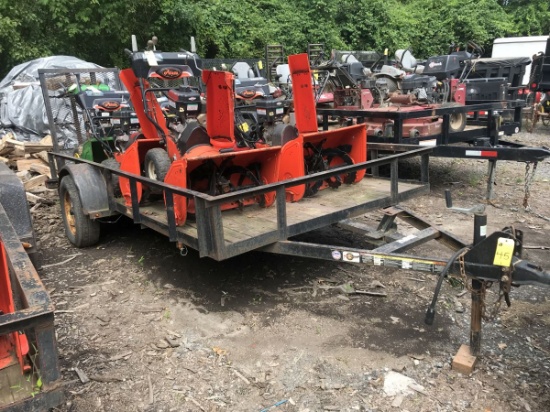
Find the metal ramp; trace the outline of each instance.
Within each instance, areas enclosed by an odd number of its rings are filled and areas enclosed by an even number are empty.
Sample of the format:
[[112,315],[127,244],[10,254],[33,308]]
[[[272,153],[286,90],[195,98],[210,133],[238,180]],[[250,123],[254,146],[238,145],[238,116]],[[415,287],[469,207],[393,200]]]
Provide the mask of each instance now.
[[266,45],[265,51],[266,67],[266,72],[267,78],[269,82],[278,83],[277,72],[277,65],[286,63],[286,59],[284,51],[284,47],[281,45]]
[[308,44],[307,52],[309,60],[312,66],[313,65],[318,65],[322,60],[326,59],[325,50],[325,45],[321,43],[312,44]]

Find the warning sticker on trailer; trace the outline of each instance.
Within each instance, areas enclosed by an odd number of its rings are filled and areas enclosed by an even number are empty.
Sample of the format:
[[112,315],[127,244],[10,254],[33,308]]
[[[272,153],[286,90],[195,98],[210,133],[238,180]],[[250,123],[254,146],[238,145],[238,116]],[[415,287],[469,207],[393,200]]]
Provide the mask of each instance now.
[[332,250],[331,255],[332,253],[332,258],[335,260],[340,260],[342,259],[342,255],[340,251],[336,250]]
[[429,139],[431,140],[426,140],[420,141],[418,142],[419,146],[436,146],[437,141],[435,140],[437,139]]
[[498,154],[496,151],[486,150],[466,150],[465,153],[466,156],[475,157],[489,157],[494,158],[498,156]]
[[347,262],[355,262],[359,263],[360,261],[360,254],[356,252],[344,251],[343,254],[343,260]]

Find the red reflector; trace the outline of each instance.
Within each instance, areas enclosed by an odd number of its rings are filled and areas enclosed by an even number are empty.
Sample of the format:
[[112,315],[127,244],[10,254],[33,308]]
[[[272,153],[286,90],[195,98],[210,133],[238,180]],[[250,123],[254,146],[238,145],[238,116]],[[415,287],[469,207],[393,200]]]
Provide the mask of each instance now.
[[484,157],[497,157],[497,155],[498,155],[496,151],[481,151],[481,156]]

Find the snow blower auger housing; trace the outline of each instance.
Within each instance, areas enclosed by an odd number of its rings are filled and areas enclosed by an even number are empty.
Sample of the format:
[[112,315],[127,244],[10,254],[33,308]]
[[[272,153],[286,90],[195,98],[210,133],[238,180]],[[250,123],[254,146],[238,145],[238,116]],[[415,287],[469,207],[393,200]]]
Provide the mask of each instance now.
[[[176,186],[211,195],[217,196],[278,181],[282,177],[298,177],[303,175],[303,157],[300,144],[292,141],[298,136],[285,128],[279,131],[275,140],[280,144],[270,146],[258,135],[249,134],[245,126],[236,122],[234,95],[234,75],[229,72],[202,70],[200,78],[206,89],[206,127],[197,119],[202,110],[200,89],[190,85],[189,79],[199,73],[186,65],[190,57],[184,53],[150,52],[143,53],[131,52],[132,68],[121,71],[121,79],[128,89],[142,128],[142,135],[122,154],[117,156],[122,170],[138,174],[143,170],[146,177]],[[275,202],[275,191],[255,196],[250,196],[223,204],[222,211],[257,204],[266,208]],[[188,214],[195,214],[194,200],[181,196],[174,196],[174,205],[177,225],[184,225]],[[122,176],[120,180],[120,188],[128,206],[132,204],[130,181]],[[156,79],[167,80],[184,80],[177,88],[154,87]],[[163,109],[156,97],[161,91],[168,99],[167,111]],[[138,182],[138,200],[141,201],[144,191]],[[301,197],[300,193],[292,195],[292,200],[297,200]],[[148,188],[153,195],[156,189]],[[166,65],[159,62],[171,62]]]
[[[297,127],[303,142],[304,151],[305,173],[310,174],[324,171],[347,165],[351,165],[367,161],[367,149],[366,128],[365,124],[360,124],[344,127],[334,130],[318,131],[317,114],[311,70],[307,53],[289,56],[289,63],[293,87],[295,114]],[[351,184],[358,182],[365,176],[365,169],[334,176],[308,184],[306,190],[306,195],[310,196],[325,188],[338,188],[342,183]]]

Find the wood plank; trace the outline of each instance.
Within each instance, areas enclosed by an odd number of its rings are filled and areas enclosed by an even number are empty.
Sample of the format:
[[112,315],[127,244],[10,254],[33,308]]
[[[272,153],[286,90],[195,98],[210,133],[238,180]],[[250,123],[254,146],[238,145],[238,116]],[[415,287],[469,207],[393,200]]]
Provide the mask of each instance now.
[[46,203],[47,201],[46,199],[35,195],[27,192],[26,194],[26,198],[29,203],[33,204],[42,203]]
[[45,164],[41,163],[34,163],[30,165],[29,170],[40,174],[41,175],[48,176],[46,177],[51,178],[51,172],[49,166]]
[[18,171],[20,171],[29,170],[31,165],[33,164],[40,163],[40,161],[36,159],[22,159],[20,160],[16,160],[16,166]]
[[43,150],[44,151],[37,152],[32,154],[33,157],[41,159],[47,166],[49,163],[49,161],[47,151]]
[[[271,219],[266,218],[270,213],[262,213],[263,218],[259,219],[251,216],[234,216],[234,218],[227,218],[222,214],[224,233],[229,233],[229,230],[233,231],[236,237],[240,235],[239,240],[244,240],[261,234],[273,232],[277,230],[276,221],[276,215]],[[276,212],[274,208],[272,212]]]
[[41,145],[47,146],[51,146],[53,145],[52,136],[48,134],[44,137],[38,142]]
[[[9,374],[7,370],[9,367],[0,371],[0,405],[7,405],[15,401],[12,392],[11,384],[8,377]],[[15,365],[18,367],[20,365]]]
[[37,379],[36,375],[30,374],[22,375],[19,363],[15,363],[15,364],[9,367],[8,377],[12,391],[12,395],[15,402],[32,397],[33,389]]
[[32,190],[32,189],[44,184],[48,178],[48,176],[44,175],[40,175],[33,177],[24,183],[24,187],[26,191],[28,191]]

